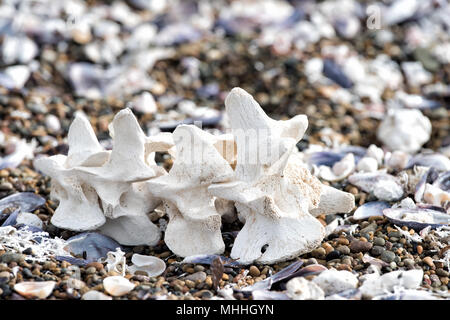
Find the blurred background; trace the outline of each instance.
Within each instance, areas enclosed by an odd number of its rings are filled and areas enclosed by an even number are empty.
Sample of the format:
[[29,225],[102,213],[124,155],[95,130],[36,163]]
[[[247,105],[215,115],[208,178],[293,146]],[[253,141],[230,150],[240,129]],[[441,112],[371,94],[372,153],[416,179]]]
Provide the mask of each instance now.
[[111,147],[107,125],[121,108],[130,106],[147,134],[173,130],[180,122],[189,123],[199,120],[213,132],[227,129],[227,121],[222,114],[225,96],[236,85],[250,92],[269,115],[277,119],[284,119],[299,114],[307,114],[310,123],[306,136],[297,146],[302,150],[312,143],[330,147],[345,144],[368,147],[372,143],[380,145],[375,132],[389,109],[417,109],[432,122],[431,137],[423,147],[448,154],[449,137],[450,57],[450,4],[444,0],[418,0],[366,1],[344,0],[316,1],[249,0],[223,1],[141,0],[106,1],[46,0],[23,1],[1,0],[0,8],[0,168],[13,168],[39,154],[67,153],[66,135],[75,112],[80,111],[88,115],[103,146]]

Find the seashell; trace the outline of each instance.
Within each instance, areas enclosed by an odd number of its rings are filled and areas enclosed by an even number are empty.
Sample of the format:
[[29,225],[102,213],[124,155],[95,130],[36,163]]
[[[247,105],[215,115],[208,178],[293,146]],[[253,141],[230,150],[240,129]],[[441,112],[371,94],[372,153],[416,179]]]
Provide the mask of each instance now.
[[85,266],[89,263],[86,260],[72,257],[73,256],[55,256],[55,259],[59,261],[66,261],[73,265],[80,266]]
[[424,173],[421,177],[418,183],[416,184],[415,189],[415,193],[414,198],[417,203],[418,203],[422,202],[425,191],[425,190],[427,183],[431,183],[437,178],[438,174],[434,167],[432,167]]
[[414,289],[404,289],[397,292],[380,295],[373,298],[372,300],[436,300],[440,298],[435,295],[433,295],[433,293],[429,291],[425,291]]
[[67,240],[67,247],[68,251],[73,253],[76,255],[80,255],[85,256],[85,259],[90,262],[97,261],[102,258],[106,257],[108,252],[117,250],[115,248],[121,248],[120,244],[114,240],[108,237],[98,233],[92,232],[85,232],[72,237]]
[[324,59],[323,64],[323,74],[328,78],[332,80],[336,83],[342,87],[347,89],[353,87],[353,83],[352,82],[335,62],[329,59]]
[[16,140],[7,147],[12,146],[14,149],[14,151],[6,156],[0,159],[0,169],[9,168],[14,168],[18,166],[24,159],[32,159],[34,156],[34,152],[36,145],[36,141],[33,140],[31,143],[28,143],[23,139],[19,140]]
[[352,184],[358,187],[364,191],[372,194],[380,200],[389,201],[394,201],[399,199],[403,196],[404,192],[399,180],[393,176],[388,174],[383,171],[376,171],[378,172],[362,173],[355,173],[349,176],[348,180]]
[[437,206],[443,206],[450,201],[450,193],[443,190],[433,185],[427,183],[425,186],[423,197],[426,203],[431,204]]
[[432,82],[432,74],[423,68],[422,62],[418,61],[414,62],[402,62],[401,67],[404,73],[408,83],[410,86],[417,87]]
[[108,272],[113,271],[125,275],[127,268],[125,253],[119,248],[117,248],[116,251],[111,251],[107,253],[107,257],[105,261],[106,263],[106,267],[105,267]]
[[386,165],[390,168],[398,170],[400,170],[404,169],[407,165],[411,157],[408,153],[401,151],[397,150],[392,152],[388,157],[386,154]]
[[134,110],[146,114],[153,114],[158,111],[157,110],[157,105],[152,94],[149,92],[143,92],[143,93],[133,99],[133,100],[130,107]]
[[35,298],[44,299],[48,297],[52,292],[56,284],[56,281],[43,281],[39,282],[21,282],[14,285],[14,290],[23,296],[27,298]]
[[336,294],[330,295],[325,298],[325,300],[361,300],[362,296],[362,293],[357,289],[348,289],[350,290],[345,290]]
[[36,215],[32,213],[26,212],[21,212],[17,215],[16,222],[18,224],[22,224],[35,227],[41,229],[41,231],[43,227],[43,223],[41,219]]
[[352,217],[353,219],[357,220],[361,220],[366,219],[372,216],[383,216],[383,210],[387,208],[390,208],[390,206],[387,202],[381,201],[376,201],[372,202],[368,202],[357,208]]
[[114,296],[122,296],[127,294],[131,291],[133,290],[136,285],[132,283],[127,279],[125,277],[119,276],[110,276],[103,279],[103,285],[106,292]]
[[374,265],[380,268],[389,266],[390,265],[386,262],[382,260],[372,257],[366,253],[363,257],[362,259],[364,263],[369,263],[372,265]]
[[363,297],[368,298],[373,298],[373,297],[386,294],[386,292],[390,292],[394,291],[395,287],[401,287],[407,289],[415,289],[419,287],[422,281],[423,277],[423,269],[413,269],[415,270],[403,271],[395,271],[383,274],[381,276],[377,273],[371,274],[358,289],[362,292]]
[[286,294],[282,292],[273,291],[265,290],[253,290],[252,293],[253,300],[289,300],[289,296]]
[[370,157],[364,157],[358,162],[356,168],[358,172],[373,172],[377,171],[378,167],[378,163],[377,159]]
[[287,292],[287,296],[293,300],[323,300],[325,296],[324,292],[318,285],[311,281],[309,281],[302,277],[297,277],[288,281],[286,285]]
[[306,161],[307,159],[308,164],[312,165],[321,166],[326,166],[331,167],[336,163],[340,161],[345,155],[336,152],[328,151],[319,151],[308,155]]
[[316,277],[311,281],[320,287],[324,291],[326,296],[338,293],[346,290],[355,289],[358,283],[358,279],[356,275],[348,271],[344,270],[339,271],[334,269],[330,269],[322,272]]
[[355,161],[353,153],[349,153],[338,162],[335,163],[331,170],[329,167],[323,166],[319,167],[319,174],[322,179],[329,181],[339,181],[345,178],[354,171],[355,167]]
[[242,263],[241,265],[238,260],[231,259],[227,257],[223,256],[215,255],[191,255],[193,256],[188,256],[184,258],[181,262],[183,264],[200,264],[211,265],[214,260],[218,257],[220,257],[220,258],[223,263],[225,267],[242,267]]
[[414,109],[390,109],[386,116],[380,124],[377,130],[377,137],[387,147],[391,150],[398,150],[410,153],[415,153],[429,140],[431,132],[431,121],[418,110]]
[[434,167],[438,171],[450,171],[450,159],[443,155],[435,153],[436,154],[420,154],[416,155],[409,160],[407,165],[405,169],[409,169],[415,166]]
[[380,165],[383,163],[384,155],[385,155],[383,150],[375,145],[373,144],[371,144],[367,149],[367,151],[365,155],[366,157],[370,157],[376,159],[378,165]]
[[38,48],[36,44],[32,40],[25,36],[6,36],[3,40],[2,49],[2,56],[4,64],[14,64],[12,63],[26,64],[32,60],[38,53]]
[[112,300],[112,297],[111,297],[100,292],[95,290],[91,290],[87,292],[80,298],[83,300]]
[[444,191],[450,191],[450,171],[449,171],[441,173],[438,177],[437,177],[433,183],[433,187],[434,186]]
[[1,199],[0,202],[0,213],[7,208],[17,208],[21,212],[32,212],[41,206],[45,204],[46,200],[42,197],[34,193],[28,192],[23,192],[21,193],[16,193]]
[[245,292],[257,290],[268,290],[275,284],[282,281],[290,278],[295,272],[299,270],[303,263],[300,259],[299,261],[294,262],[288,266],[271,276],[250,286],[244,287],[241,291]]
[[31,71],[29,67],[25,65],[15,65],[5,68],[0,74],[0,86],[4,86],[8,89],[22,89],[29,78],[31,74]]
[[399,208],[394,209],[390,208],[391,209],[384,209],[383,214],[393,223],[402,226],[406,226],[415,230],[419,231],[429,226],[434,229],[441,226],[450,224],[450,215],[448,215],[439,211],[430,209],[420,208],[411,209]]
[[155,277],[160,275],[166,270],[166,265],[164,261],[156,257],[137,254],[134,254],[131,259],[133,265],[128,267],[128,269],[133,275],[137,271],[141,271],[146,272],[149,277]]

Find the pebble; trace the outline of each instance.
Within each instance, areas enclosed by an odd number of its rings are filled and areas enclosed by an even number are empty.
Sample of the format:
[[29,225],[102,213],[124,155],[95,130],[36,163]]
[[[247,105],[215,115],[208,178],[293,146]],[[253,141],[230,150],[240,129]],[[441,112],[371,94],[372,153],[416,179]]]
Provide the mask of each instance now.
[[[337,250],[332,250],[334,251],[329,252],[326,257],[326,261],[330,261],[335,259],[339,259],[341,255],[341,252]],[[348,249],[347,246],[346,248]]]
[[185,277],[186,280],[190,280],[195,282],[197,281],[204,282],[206,280],[207,274],[205,272],[201,271],[200,272],[196,272]]
[[383,247],[376,245],[378,246],[374,246],[371,250],[371,254],[375,256],[378,256],[382,254],[382,253],[385,249]]
[[385,244],[385,240],[383,238],[379,237],[375,237],[373,241],[373,244],[377,246],[384,246]]
[[25,256],[22,254],[8,252],[6,253],[5,253],[0,257],[0,261],[6,263],[14,262],[19,263],[19,262],[24,260]]
[[428,257],[423,258],[423,260],[422,261],[430,267],[434,267],[433,259],[432,258],[427,256]]
[[87,268],[93,267],[98,271],[102,270],[104,267],[102,263],[98,262],[92,262],[86,265]]
[[4,182],[0,184],[0,191],[9,191],[13,189],[13,185],[11,183],[7,182]]
[[314,249],[311,253],[311,255],[315,258],[320,258],[318,259],[325,257],[326,253],[326,250],[322,247],[318,247],[320,248]]
[[386,261],[384,262],[390,263],[394,261],[396,257],[395,253],[391,252],[393,251],[384,250],[381,254],[381,260]]
[[415,263],[413,259],[410,259],[408,258],[403,260],[404,265],[408,268],[413,268]]
[[436,270],[436,274],[439,276],[444,277],[449,277],[449,272],[444,270],[445,269],[440,268]]
[[260,276],[260,270],[255,266],[251,266],[249,270],[249,274],[253,277],[257,277]]
[[420,245],[418,245],[416,251],[417,249],[417,253],[419,254],[422,254],[423,252],[423,247]]
[[337,247],[337,250],[344,255],[346,255],[350,254],[350,250],[351,251],[349,247],[345,245],[341,245]]
[[372,243],[359,240],[353,240],[350,244],[350,250],[355,253],[360,252],[368,252],[372,247],[373,246]]

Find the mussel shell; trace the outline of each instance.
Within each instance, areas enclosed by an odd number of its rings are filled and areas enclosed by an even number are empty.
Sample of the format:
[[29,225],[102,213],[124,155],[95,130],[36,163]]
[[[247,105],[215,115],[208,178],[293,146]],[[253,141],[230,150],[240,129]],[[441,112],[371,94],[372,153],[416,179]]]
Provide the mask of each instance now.
[[444,191],[450,192],[450,171],[446,171],[446,172],[441,173],[433,183],[433,185],[439,188]]
[[[406,226],[415,230],[419,231],[429,226],[434,229],[446,225],[450,225],[450,215],[445,214],[435,210],[426,209],[422,208],[411,209],[399,208],[391,209],[393,208],[383,209],[383,214],[393,223],[400,226]],[[421,222],[410,220],[402,220],[401,216],[404,212],[421,214],[421,212],[425,212],[429,213],[433,215],[434,223]]]
[[32,212],[39,207],[45,204],[46,200],[42,197],[34,193],[30,192],[24,192],[20,193],[16,193],[6,197],[0,200],[0,213],[4,211],[5,209],[10,208],[16,208],[20,210],[20,212]]
[[357,208],[352,217],[353,219],[358,220],[366,219],[372,216],[382,216],[383,214],[383,210],[390,207],[389,203],[382,201],[375,201],[371,202],[368,202]]
[[450,171],[450,160],[445,156],[441,154],[418,154],[413,157],[409,160],[405,169],[409,169],[414,166],[418,166],[433,167],[439,171]]
[[67,240],[67,250],[77,255],[83,255],[88,262],[93,262],[106,257],[108,252],[112,251],[116,251],[116,248],[120,248],[123,249],[121,245],[117,242],[111,238],[96,232],[85,232],[72,237]]
[[438,178],[438,174],[437,170],[433,167],[431,167],[428,171],[424,173],[417,184],[415,188],[415,193],[414,198],[416,202],[422,202],[423,196],[425,191],[425,187],[427,183],[432,183]]
[[181,261],[182,265],[187,263],[192,264],[200,264],[211,265],[216,258],[219,257],[222,261],[224,266],[227,267],[238,268],[244,266],[237,261],[230,258],[224,256],[214,255],[195,255],[191,256],[185,257],[183,261]]

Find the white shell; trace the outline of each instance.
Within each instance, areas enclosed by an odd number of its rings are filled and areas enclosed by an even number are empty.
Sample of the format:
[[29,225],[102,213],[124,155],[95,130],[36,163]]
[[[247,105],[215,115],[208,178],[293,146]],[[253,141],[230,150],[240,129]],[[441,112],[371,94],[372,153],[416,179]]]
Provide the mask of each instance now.
[[84,296],[80,299],[85,300],[112,300],[112,297],[111,297],[100,292],[95,290],[91,290],[82,295]]
[[430,139],[431,129],[431,123],[429,119],[420,112],[422,111],[415,109],[390,109],[388,113],[377,129],[377,137],[385,146],[394,151],[397,150],[403,151],[409,153],[415,153]]
[[163,260],[153,256],[149,256],[137,254],[134,254],[131,259],[133,265],[128,267],[128,269],[133,275],[137,271],[141,271],[146,272],[149,277],[155,277],[160,275],[164,272],[166,268],[166,264]]
[[319,170],[319,174],[322,179],[329,181],[339,181],[344,179],[354,171],[355,167],[355,161],[354,156],[351,152],[342,159],[334,164],[332,168],[325,166],[320,166]]
[[127,279],[121,276],[110,276],[103,279],[103,286],[106,292],[111,295],[114,296],[122,296],[129,293],[129,292],[133,290],[136,285],[132,283]]
[[25,212],[20,212],[17,217],[16,222],[18,224],[23,224],[37,227],[38,228],[42,229],[43,225],[43,223],[41,219],[36,215],[31,213]]
[[288,281],[286,285],[287,294],[290,298],[294,300],[323,300],[325,296],[324,292],[318,285],[311,281],[309,281],[302,277],[297,277]]
[[365,281],[359,288],[363,295],[363,297],[370,298],[380,295],[384,294],[387,292],[393,292],[394,288],[398,286],[408,289],[415,289],[419,287],[422,281],[423,275],[423,269],[413,269],[415,270],[403,271],[395,271],[384,274],[381,277],[378,273],[368,274]]
[[316,277],[312,281],[317,285],[324,291],[326,296],[341,292],[347,290],[356,288],[358,283],[358,279],[356,275],[348,271],[344,270],[338,271],[339,270],[330,269],[322,272]]
[[14,290],[23,296],[27,298],[33,298],[35,297],[40,299],[44,299],[48,297],[52,292],[56,284],[56,281],[44,281],[40,282],[21,282],[14,285]]
[[371,157],[363,157],[358,163],[356,169],[357,167],[357,171],[362,172],[373,172],[377,171],[378,167],[378,163],[376,159]]

